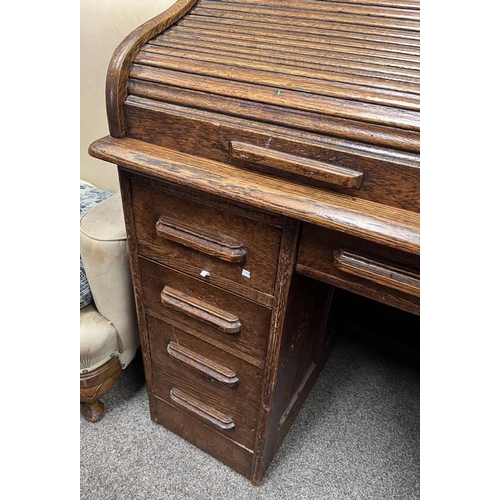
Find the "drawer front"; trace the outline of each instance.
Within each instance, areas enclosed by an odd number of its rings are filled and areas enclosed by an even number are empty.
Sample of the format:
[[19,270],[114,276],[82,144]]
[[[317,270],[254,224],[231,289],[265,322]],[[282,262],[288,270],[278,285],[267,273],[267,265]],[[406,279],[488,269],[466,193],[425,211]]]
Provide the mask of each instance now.
[[154,394],[214,429],[248,448],[253,450],[262,388],[262,370],[191,335],[172,325],[150,316],[147,320],[151,352]]
[[[281,227],[255,218],[260,216],[248,211],[249,217],[244,216],[238,209],[232,209],[220,202],[216,206],[203,202],[183,196],[177,191],[153,181],[141,181],[137,180],[132,183],[133,214],[139,254],[175,268],[196,277],[200,277],[209,282],[265,303],[273,294],[281,237]],[[282,220],[273,217],[273,221]]]
[[140,279],[144,306],[149,313],[169,322],[186,331],[257,366],[263,366],[267,348],[271,310],[258,304],[210,285],[201,279],[195,279],[149,260],[141,257],[139,261]]
[[[408,210],[418,212],[420,204],[420,174],[418,154],[395,153],[393,149],[377,149],[346,141],[337,140],[322,134],[320,127],[313,128],[320,133],[311,133],[223,115],[155,102],[154,107],[149,107],[147,100],[130,97],[125,106],[128,135],[134,138],[190,154],[263,172],[268,174],[322,187],[349,195]],[[418,133],[403,130],[403,140],[416,133],[414,148],[419,148]],[[325,121],[323,115],[316,125],[320,126]],[[295,113],[287,113],[287,117],[293,117]],[[400,151],[402,144],[394,148]]]
[[251,471],[253,460],[253,452],[222,434],[218,432],[209,425],[205,425],[193,416],[173,405],[159,398],[155,398],[156,420],[158,423],[174,432],[246,477],[250,479]]
[[321,280],[413,313],[419,313],[420,282],[419,271],[419,256],[395,250],[338,232],[306,224],[303,228],[296,267],[298,272]]

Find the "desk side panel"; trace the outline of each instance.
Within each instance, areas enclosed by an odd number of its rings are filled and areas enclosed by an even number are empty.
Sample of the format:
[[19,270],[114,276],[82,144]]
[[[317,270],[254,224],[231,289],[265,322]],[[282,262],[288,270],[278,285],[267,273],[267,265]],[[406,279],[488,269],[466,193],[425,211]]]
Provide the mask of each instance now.
[[324,365],[332,346],[332,332],[325,331],[334,289],[327,284],[299,275],[294,275],[289,297],[277,370],[277,377],[274,389],[274,399],[270,414],[268,434],[262,457],[260,475],[265,473],[299,411],[305,401]]

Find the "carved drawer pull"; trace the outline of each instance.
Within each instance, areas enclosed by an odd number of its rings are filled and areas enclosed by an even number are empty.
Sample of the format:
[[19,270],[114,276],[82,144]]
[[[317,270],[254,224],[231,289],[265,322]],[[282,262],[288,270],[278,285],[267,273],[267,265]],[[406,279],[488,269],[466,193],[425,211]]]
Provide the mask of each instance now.
[[238,317],[234,315],[196,299],[169,287],[165,286],[161,293],[161,300],[163,304],[188,316],[208,324],[228,334],[236,334],[240,332],[241,328],[241,323]]
[[234,421],[230,417],[198,400],[188,395],[182,391],[176,388],[171,388],[170,395],[171,400],[180,406],[206,420],[218,427],[225,430],[231,429],[235,427]]
[[200,234],[192,229],[167,221],[164,217],[160,217],[156,224],[156,231],[159,236],[163,237],[187,247],[201,252],[224,261],[232,263],[240,263],[245,261],[246,255],[246,251],[243,245],[237,241],[229,238],[223,238],[211,235]]
[[288,172],[305,177],[316,179],[321,181],[340,186],[351,188],[360,188],[363,178],[363,173],[355,170],[328,163],[301,157],[278,151],[235,141],[231,141],[230,153],[232,158],[246,160],[264,166]]
[[409,270],[376,261],[345,250],[339,250],[334,253],[334,264],[337,269],[355,276],[366,279],[402,292],[416,296],[420,296],[420,282],[419,275]]
[[179,361],[209,377],[214,379],[230,387],[232,387],[238,384],[239,380],[235,372],[214,361],[199,354],[175,342],[169,342],[167,348],[167,352],[173,357]]

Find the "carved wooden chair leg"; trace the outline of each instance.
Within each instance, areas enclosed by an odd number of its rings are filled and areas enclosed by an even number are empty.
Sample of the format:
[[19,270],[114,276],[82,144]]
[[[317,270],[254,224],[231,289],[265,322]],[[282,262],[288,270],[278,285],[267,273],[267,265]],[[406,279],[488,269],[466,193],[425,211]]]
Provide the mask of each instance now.
[[104,413],[104,404],[98,399],[93,402],[85,402],[81,408],[81,413],[84,418],[88,421],[92,422],[96,422],[101,419]]
[[98,399],[107,392],[108,392],[118,379],[121,373],[121,365],[118,357],[113,357],[103,365],[91,372],[81,374],[80,379],[80,401],[84,403],[81,409],[81,414],[87,421],[96,422],[101,419],[104,413],[104,404]]

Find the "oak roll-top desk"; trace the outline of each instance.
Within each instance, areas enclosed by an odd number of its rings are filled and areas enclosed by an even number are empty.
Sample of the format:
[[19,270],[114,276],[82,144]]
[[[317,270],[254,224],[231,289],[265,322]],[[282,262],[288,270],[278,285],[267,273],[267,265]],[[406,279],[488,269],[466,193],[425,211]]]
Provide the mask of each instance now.
[[176,432],[258,485],[332,349],[325,320],[336,305],[335,289],[345,289],[417,315],[419,309],[419,0],[346,0],[342,2],[307,0],[181,0],[130,34],[115,51],[107,75],[107,107],[110,135],[91,144],[90,155],[118,165],[129,241],[151,415],[153,420]]

